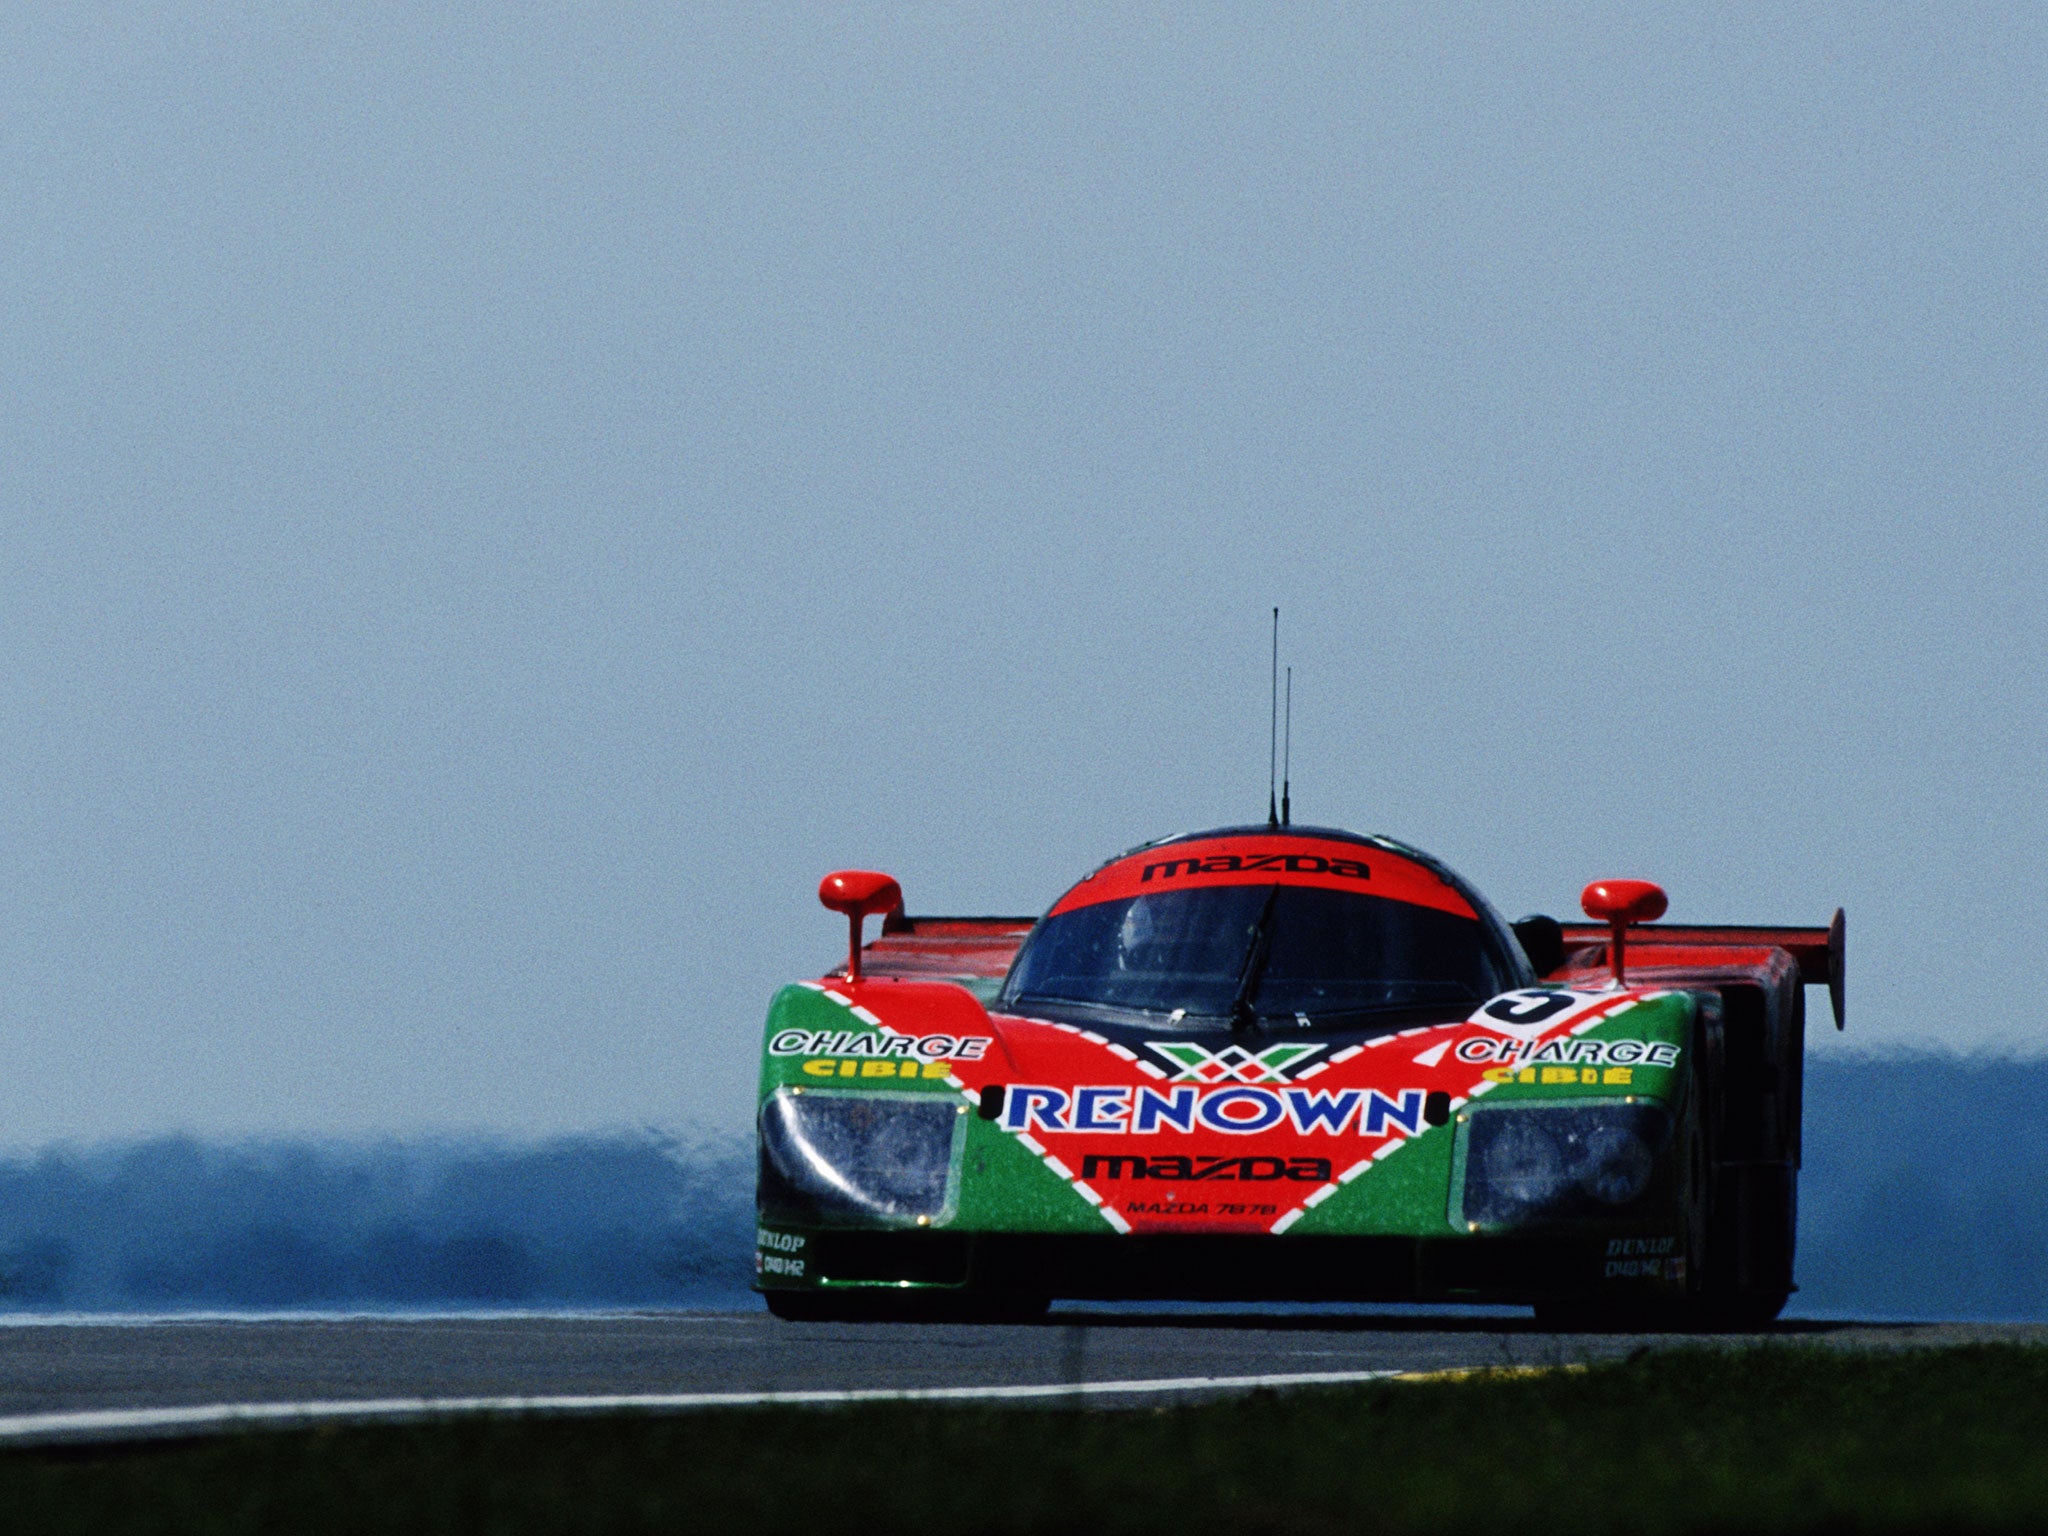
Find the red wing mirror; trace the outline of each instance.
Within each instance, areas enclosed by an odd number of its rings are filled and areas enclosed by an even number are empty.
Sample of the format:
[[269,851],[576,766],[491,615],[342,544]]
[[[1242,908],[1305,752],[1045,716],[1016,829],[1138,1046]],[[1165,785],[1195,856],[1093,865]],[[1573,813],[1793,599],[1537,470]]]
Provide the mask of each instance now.
[[1668,898],[1662,888],[1651,882],[1630,879],[1596,881],[1586,886],[1582,894],[1582,907],[1589,918],[1609,924],[1611,935],[1610,953],[1615,985],[1625,986],[1625,937],[1627,927],[1633,924],[1654,921],[1668,910]]
[[904,903],[899,883],[889,875],[875,871],[843,870],[829,874],[821,881],[818,892],[821,903],[829,909],[847,915],[850,925],[850,946],[847,970],[849,982],[859,982],[863,919],[874,914],[886,915],[901,909]]

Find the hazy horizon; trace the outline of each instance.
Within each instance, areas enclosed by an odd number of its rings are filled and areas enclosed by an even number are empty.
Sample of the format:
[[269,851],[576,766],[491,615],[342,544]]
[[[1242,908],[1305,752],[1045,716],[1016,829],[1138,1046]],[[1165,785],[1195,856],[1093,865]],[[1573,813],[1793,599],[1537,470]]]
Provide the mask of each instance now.
[[[67,1314],[716,1308],[750,1308],[754,1229],[751,1138],[737,1129],[688,1141],[650,1131],[544,1138],[284,1138],[235,1143],[181,1136],[0,1155],[0,1320]],[[2048,1130],[2030,1109],[2048,1089],[2048,1063],[1867,1062],[1829,1055],[1810,1074],[1794,1317],[2040,1320],[2048,1310],[2048,1208],[2010,1198],[2048,1168]],[[1981,1111],[1959,1126],[1952,1106],[1961,1101]],[[1981,1262],[1955,1264],[1964,1249]]]

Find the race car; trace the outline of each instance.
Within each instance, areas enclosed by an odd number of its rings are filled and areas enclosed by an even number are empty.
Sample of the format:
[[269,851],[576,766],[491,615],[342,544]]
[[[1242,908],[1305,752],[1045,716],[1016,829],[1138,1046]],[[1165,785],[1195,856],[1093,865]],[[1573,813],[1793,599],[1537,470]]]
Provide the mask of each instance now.
[[890,876],[851,869],[826,876],[819,898],[850,921],[846,965],[776,995],[766,1023],[759,1092],[756,1287],[782,1318],[1032,1317],[1056,1299],[1529,1303],[1550,1320],[1582,1326],[1754,1326],[1777,1316],[1793,1287],[1806,985],[1826,985],[1839,1028],[1844,994],[1844,916],[1821,928],[1660,925],[1665,893],[1645,880],[1594,881],[1581,898],[1590,923],[1502,919],[1475,889],[1430,855],[1386,837],[1266,823],[1165,838],[1116,857],[1081,879],[1040,918],[910,917]]

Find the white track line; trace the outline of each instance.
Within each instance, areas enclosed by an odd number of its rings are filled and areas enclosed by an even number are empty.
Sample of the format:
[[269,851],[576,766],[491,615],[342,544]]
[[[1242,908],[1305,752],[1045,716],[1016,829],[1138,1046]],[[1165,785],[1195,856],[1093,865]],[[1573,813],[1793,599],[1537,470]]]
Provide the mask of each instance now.
[[1167,1395],[1361,1383],[1398,1378],[1411,1372],[1380,1369],[1230,1376],[1209,1376],[1023,1385],[649,1394],[410,1398],[214,1404],[179,1407],[78,1410],[0,1415],[0,1441],[24,1442],[47,1439],[112,1439],[154,1434],[344,1422],[402,1421],[475,1414],[575,1414],[622,1411],[664,1411],[772,1406],[825,1406],[880,1402],[936,1401],[945,1402],[1052,1400],[1127,1395]]

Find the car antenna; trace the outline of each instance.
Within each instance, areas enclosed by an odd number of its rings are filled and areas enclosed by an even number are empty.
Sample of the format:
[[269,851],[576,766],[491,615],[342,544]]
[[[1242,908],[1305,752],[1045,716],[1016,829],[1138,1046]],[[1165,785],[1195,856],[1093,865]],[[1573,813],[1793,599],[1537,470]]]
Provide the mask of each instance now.
[[1291,769],[1291,665],[1286,670],[1284,729],[1283,735],[1280,822],[1283,827],[1291,824],[1290,795]]
[[1278,715],[1278,683],[1277,634],[1280,609],[1276,606],[1272,611],[1272,667],[1270,696],[1269,743],[1269,827],[1279,827],[1280,820],[1275,789],[1277,781]]

